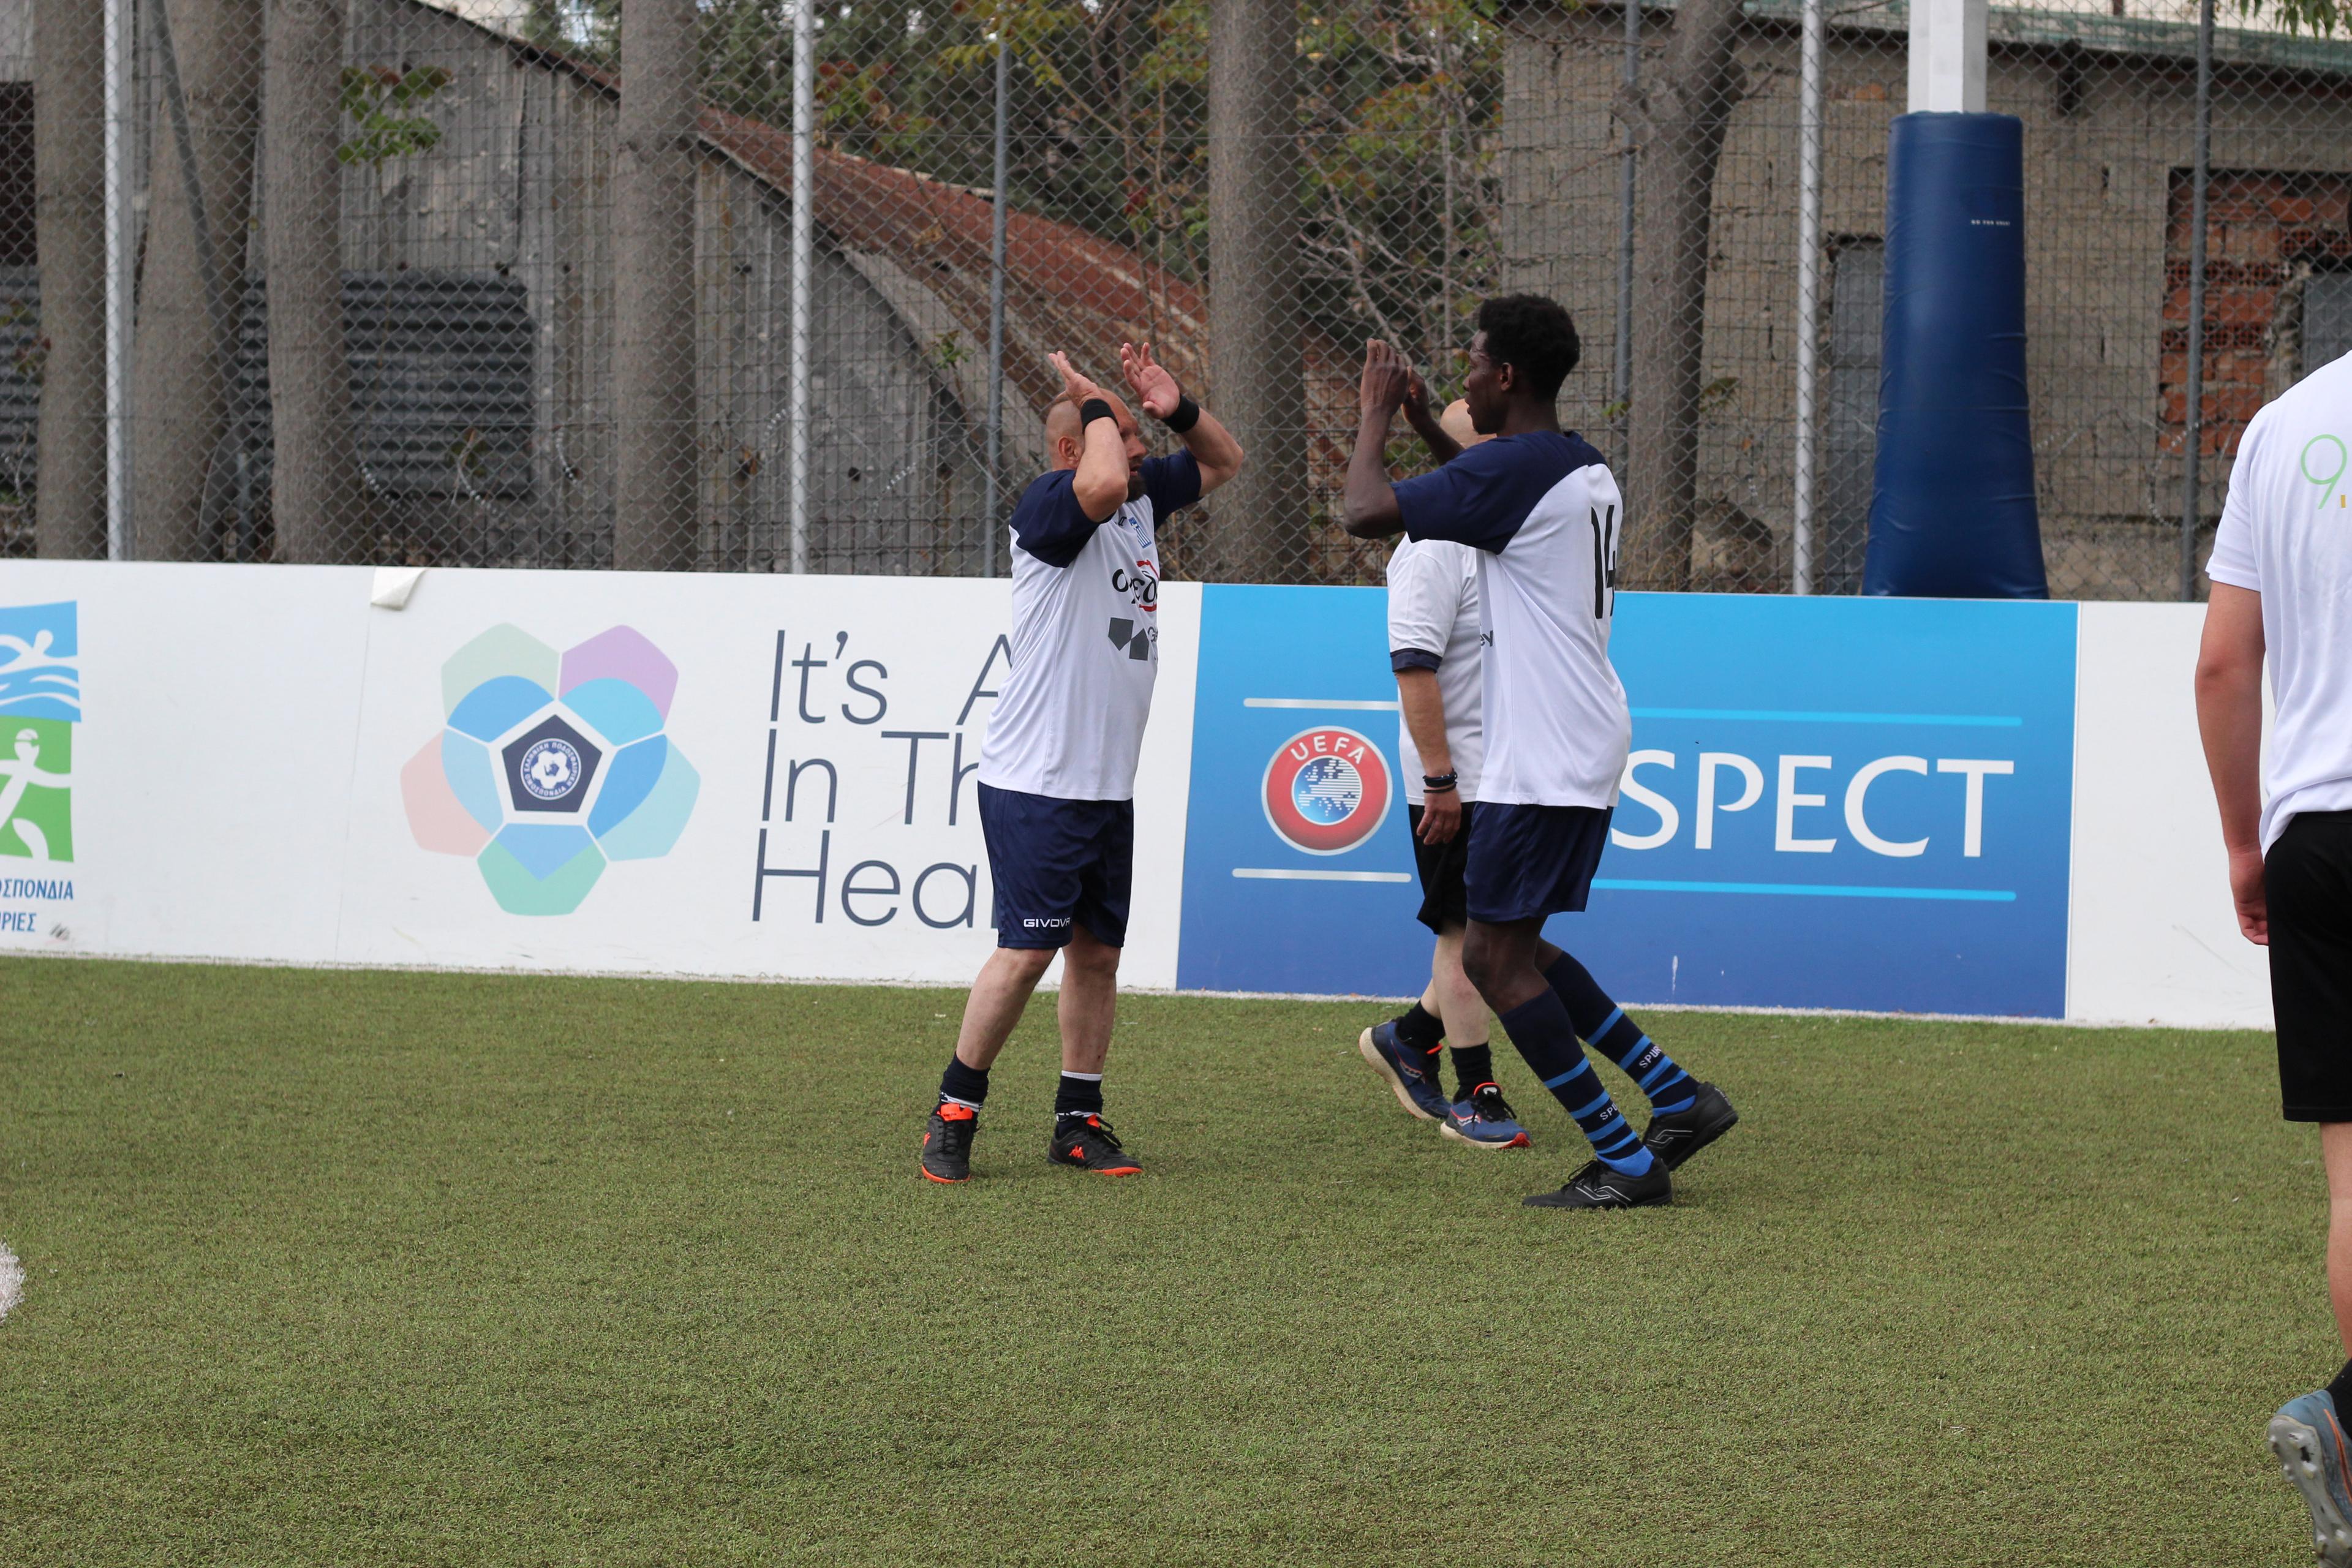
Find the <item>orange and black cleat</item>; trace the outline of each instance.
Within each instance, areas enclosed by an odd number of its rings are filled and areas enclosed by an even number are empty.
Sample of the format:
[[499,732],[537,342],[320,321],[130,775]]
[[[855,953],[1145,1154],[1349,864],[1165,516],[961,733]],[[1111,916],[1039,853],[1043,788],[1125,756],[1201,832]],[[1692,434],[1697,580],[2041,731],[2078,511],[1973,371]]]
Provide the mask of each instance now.
[[977,1123],[977,1112],[973,1108],[944,1100],[937,1105],[927,1124],[920,1160],[921,1173],[929,1181],[955,1184],[971,1179],[970,1152]]
[[1123,1176],[1141,1173],[1140,1161],[1126,1152],[1108,1123],[1095,1114],[1068,1113],[1058,1116],[1047,1155],[1050,1162],[1106,1175]]

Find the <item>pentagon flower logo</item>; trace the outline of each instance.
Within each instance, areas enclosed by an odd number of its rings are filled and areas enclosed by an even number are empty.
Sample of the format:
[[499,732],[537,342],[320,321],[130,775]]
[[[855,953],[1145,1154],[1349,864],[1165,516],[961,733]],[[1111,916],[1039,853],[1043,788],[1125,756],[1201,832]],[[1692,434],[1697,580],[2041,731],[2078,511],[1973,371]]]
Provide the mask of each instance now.
[[678,679],[675,665],[633,627],[615,626],[561,654],[513,626],[487,630],[451,657],[441,671],[446,728],[403,767],[400,783],[408,821],[418,845],[428,851],[473,857],[499,908],[517,915],[563,915],[578,909],[611,861],[660,858],[669,852],[684,829],[698,794],[699,775],[663,731]]

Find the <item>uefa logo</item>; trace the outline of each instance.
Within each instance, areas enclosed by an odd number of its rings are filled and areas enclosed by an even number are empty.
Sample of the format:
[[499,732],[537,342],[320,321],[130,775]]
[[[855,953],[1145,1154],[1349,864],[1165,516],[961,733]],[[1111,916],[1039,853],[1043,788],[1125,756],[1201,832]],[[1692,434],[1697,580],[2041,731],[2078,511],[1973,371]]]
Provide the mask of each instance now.
[[1377,744],[1354,731],[1328,726],[1307,730],[1283,744],[1269,763],[1262,785],[1262,803],[1269,824],[1287,845],[1310,855],[1334,855],[1351,850],[1370,838],[1384,820],[1393,792],[1387,763]]

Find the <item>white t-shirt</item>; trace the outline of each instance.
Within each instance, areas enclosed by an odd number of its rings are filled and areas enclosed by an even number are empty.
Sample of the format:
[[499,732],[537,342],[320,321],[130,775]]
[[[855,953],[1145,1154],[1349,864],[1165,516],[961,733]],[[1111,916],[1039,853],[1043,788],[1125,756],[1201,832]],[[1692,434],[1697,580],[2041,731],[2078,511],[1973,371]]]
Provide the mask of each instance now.
[[[1457,777],[1460,800],[1477,801],[1484,747],[1481,716],[1483,684],[1476,552],[1449,541],[1408,539],[1397,544],[1387,564],[1389,644],[1393,669],[1401,673],[1409,668],[1434,669],[1444,713],[1446,744]],[[1423,778],[1427,771],[1402,713],[1398,744],[1407,803],[1424,805]]]
[[1012,667],[987,727],[977,779],[994,788],[1073,800],[1129,801],[1157,671],[1157,521],[1199,499],[1202,476],[1189,451],[1144,463],[1145,493],[1098,524],[1087,517],[1075,497],[1072,470],[1056,470],[1031,483],[1011,517],[1013,623],[1010,644]]
[[1630,744],[1631,721],[1624,692],[1608,657],[1622,499],[1601,456],[1578,436],[1549,431],[1501,437],[1470,447],[1440,468],[1394,487],[1409,537],[1458,541],[1479,551],[1478,589],[1484,639],[1484,755],[1479,799],[1486,803],[1613,807]]
[[2213,582],[2259,592],[2275,714],[2267,765],[2261,836],[2265,853],[2297,812],[2352,810],[2352,355],[2316,370],[2255,416],[2242,437],[2208,570]]

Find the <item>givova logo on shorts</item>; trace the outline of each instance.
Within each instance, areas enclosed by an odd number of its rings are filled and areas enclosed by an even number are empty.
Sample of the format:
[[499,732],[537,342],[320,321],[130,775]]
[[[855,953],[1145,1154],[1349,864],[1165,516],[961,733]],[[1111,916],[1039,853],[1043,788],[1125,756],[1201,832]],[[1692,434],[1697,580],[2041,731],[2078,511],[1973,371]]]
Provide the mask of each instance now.
[[1319,726],[1297,734],[1278,749],[1267,765],[1262,787],[1262,803],[1269,824],[1286,843],[1309,855],[1337,855],[1354,848],[1378,830],[1390,805],[1393,790],[1387,764],[1378,745],[1355,731],[1337,726]]

